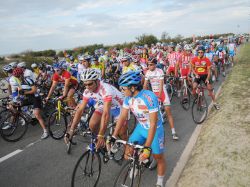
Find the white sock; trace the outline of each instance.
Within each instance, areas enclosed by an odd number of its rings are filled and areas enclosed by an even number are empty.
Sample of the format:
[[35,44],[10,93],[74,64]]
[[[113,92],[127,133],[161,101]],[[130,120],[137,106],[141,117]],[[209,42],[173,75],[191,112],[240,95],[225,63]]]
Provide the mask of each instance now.
[[176,134],[175,129],[176,128],[172,128],[172,130],[171,128],[172,134]]
[[44,133],[47,133],[47,129],[45,129],[47,128],[43,129]]
[[164,176],[159,176],[158,174],[157,178],[157,182],[156,185],[161,185],[159,186],[163,187],[163,182]]

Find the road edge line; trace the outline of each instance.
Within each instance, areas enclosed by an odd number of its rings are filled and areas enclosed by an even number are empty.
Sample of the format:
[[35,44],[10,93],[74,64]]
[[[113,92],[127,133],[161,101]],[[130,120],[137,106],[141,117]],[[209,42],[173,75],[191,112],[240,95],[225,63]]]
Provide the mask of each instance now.
[[10,158],[18,154],[24,150],[18,149],[0,158],[0,163],[1,163]]
[[[192,151],[196,143],[202,128],[202,123],[201,125],[197,125],[188,142],[185,148],[173,171],[171,175],[167,181],[166,182],[165,187],[175,187],[183,171],[185,166],[187,163],[190,157]],[[225,79],[222,84],[219,87],[216,93],[215,98],[217,99],[219,95],[221,92],[222,86],[224,85]],[[209,114],[213,106],[213,102],[211,102],[208,108],[208,114]]]

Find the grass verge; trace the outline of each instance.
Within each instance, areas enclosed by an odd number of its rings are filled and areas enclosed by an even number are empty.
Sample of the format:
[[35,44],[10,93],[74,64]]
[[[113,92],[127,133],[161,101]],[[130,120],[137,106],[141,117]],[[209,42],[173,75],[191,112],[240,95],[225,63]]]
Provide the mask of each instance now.
[[250,44],[247,44],[243,46],[242,45],[240,53],[237,57],[237,62],[230,74],[227,78],[222,88],[222,91],[218,99],[222,109],[219,111],[212,110],[208,118],[203,125],[202,130],[200,134],[190,158],[177,184],[178,187],[215,187],[220,186],[245,187],[250,186]]

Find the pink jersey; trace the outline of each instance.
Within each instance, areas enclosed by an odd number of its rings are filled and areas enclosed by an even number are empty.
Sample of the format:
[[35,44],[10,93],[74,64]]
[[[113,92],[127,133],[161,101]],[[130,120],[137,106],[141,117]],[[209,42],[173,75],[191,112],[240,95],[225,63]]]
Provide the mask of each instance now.
[[123,107],[122,106],[124,98],[124,97],[120,91],[118,90],[113,86],[109,84],[105,83],[101,81],[98,90],[95,92],[91,92],[87,89],[84,90],[83,96],[83,100],[89,102],[87,101],[91,98],[98,104],[94,107],[96,108],[97,107],[103,108],[103,106],[104,102],[111,101],[111,109]]
[[154,92],[159,92],[160,88],[160,81],[164,79],[164,74],[162,70],[158,68],[157,68],[153,71],[148,70],[145,75],[145,80],[149,80],[149,81],[151,85],[153,93]]
[[176,52],[172,52],[167,54],[167,58],[169,63],[169,67],[175,67],[176,63],[177,63],[178,57]]

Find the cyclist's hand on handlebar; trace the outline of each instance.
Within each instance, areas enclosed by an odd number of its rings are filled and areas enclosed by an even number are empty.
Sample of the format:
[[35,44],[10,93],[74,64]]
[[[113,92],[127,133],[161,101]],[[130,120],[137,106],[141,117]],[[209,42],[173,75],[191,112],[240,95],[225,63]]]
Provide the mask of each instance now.
[[104,147],[105,147],[105,140],[103,135],[98,135],[97,138],[96,148],[98,149]]
[[58,97],[59,100],[63,100],[65,97],[66,96],[62,96]]
[[206,78],[205,83],[209,84],[209,80],[207,79]]
[[151,153],[151,148],[149,147],[145,147],[142,151],[142,153],[140,155],[140,161],[143,161],[149,158]]

